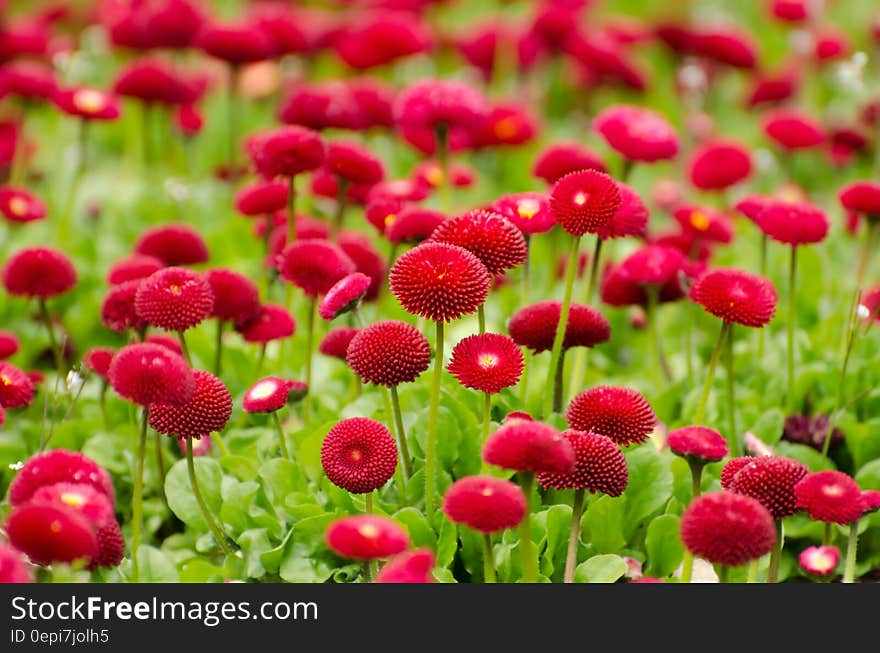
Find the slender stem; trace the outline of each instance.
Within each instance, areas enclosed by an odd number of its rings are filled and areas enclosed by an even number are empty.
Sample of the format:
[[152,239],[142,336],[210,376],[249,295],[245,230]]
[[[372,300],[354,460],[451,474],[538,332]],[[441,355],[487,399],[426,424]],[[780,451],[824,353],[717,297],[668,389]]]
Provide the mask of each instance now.
[[131,539],[132,571],[132,582],[139,583],[139,568],[138,553],[143,525],[143,483],[144,461],[146,453],[147,429],[149,414],[149,407],[145,406],[142,410],[142,418],[135,463],[135,472],[133,484],[132,509],[132,535]]
[[224,442],[222,437],[219,432],[215,432],[209,436],[211,439],[212,443],[216,443],[221,455],[226,456],[231,455],[227,447]]
[[[768,242],[768,234],[761,232],[760,248],[759,273],[762,277],[766,277]],[[763,360],[765,335],[764,329],[758,329],[758,342],[757,355],[759,363]]]
[[704,464],[689,457],[687,461],[689,466],[691,474],[691,478],[692,500],[700,496],[701,492],[701,481]]
[[526,349],[523,353],[523,372],[519,383],[520,395],[520,400],[525,405],[528,393],[529,371],[532,360],[532,354],[531,350],[526,348]]
[[284,458],[289,460],[293,460],[289,452],[284,431],[283,426],[277,411],[273,411],[272,414],[273,420],[278,437],[281,452]]
[[254,378],[259,377],[261,371],[265,360],[267,347],[268,343],[263,343],[261,344],[254,373]]
[[[365,565],[365,570],[368,582],[371,582],[377,575],[377,562],[374,560],[368,560]],[[365,514],[371,514],[374,512],[373,493],[372,491],[365,494],[364,499]]]
[[59,242],[65,242],[69,236],[69,228],[74,209],[81,180],[86,168],[86,150],[88,138],[88,121],[80,118],[78,126],[77,158],[73,174],[59,218],[57,235]]
[[237,86],[239,74],[238,64],[230,64],[229,75],[227,90],[227,125],[228,135],[229,161],[231,172],[237,159],[238,125],[238,117]]
[[[389,431],[393,432],[398,445],[398,453],[403,461],[403,450],[400,445],[400,432],[395,426],[393,417],[394,411],[392,405],[390,392],[388,387],[384,386],[379,386],[384,401],[385,413],[388,424]],[[398,492],[402,506],[405,505],[407,500],[406,483],[407,479],[404,478],[404,466],[402,462],[396,466],[394,473],[395,482],[398,487]]]
[[771,551],[768,570],[767,583],[776,583],[778,578],[778,572],[783,546],[783,534],[782,521],[778,519],[775,521],[776,531],[776,541]]
[[226,555],[233,555],[233,551],[228,543],[226,538],[213,516],[201,493],[194,465],[192,438],[186,438],[186,452],[187,468],[190,481],[194,496],[208,526],[217,542],[221,547]]
[[842,582],[848,584],[854,582],[856,561],[857,557],[858,531],[859,522],[858,520],[851,523],[849,533],[846,552],[844,574]]
[[558,413],[562,411],[564,378],[565,358],[567,350],[563,349],[560,355],[559,361],[556,367],[553,383],[553,412]]
[[[573,237],[570,248],[568,263],[566,269],[565,286],[559,321],[556,331],[551,356],[547,386],[554,381],[558,373],[558,368],[561,364],[562,347],[568,320],[573,286],[577,268],[580,237]],[[546,393],[544,405],[544,417],[548,418],[553,410],[553,406],[555,402],[555,394]],[[558,403],[561,410],[561,397]]]
[[225,323],[224,321],[218,318],[217,320],[215,336],[215,348],[214,371],[214,376],[220,376],[222,369],[223,334]]
[[564,575],[564,583],[573,583],[577,560],[577,556],[580,534],[580,524],[584,506],[585,492],[583,488],[575,489],[574,495],[566,559]]
[[521,285],[520,289],[521,293],[521,307],[527,306],[529,302],[530,292],[530,271],[531,267],[530,263],[531,255],[531,238],[529,234],[524,236],[526,243],[526,257],[521,269],[521,278],[520,276]]
[[795,290],[797,262],[797,247],[793,246],[791,250],[788,285],[789,295],[787,322],[787,379],[786,406],[790,408],[794,398],[795,372],[795,346],[794,339],[796,315],[796,301]]
[[687,584],[691,583],[694,560],[694,556],[689,550],[685,549],[682,566],[681,583]]
[[413,474],[411,457],[409,453],[406,435],[402,417],[398,392],[396,386],[390,386],[391,403],[394,420],[398,437],[398,444],[400,451],[401,460],[404,473],[404,477],[407,481]]
[[537,560],[534,545],[532,540],[530,510],[532,488],[534,484],[534,474],[531,472],[518,472],[521,487],[526,498],[526,511],[525,516],[520,525],[520,548],[522,560],[523,581],[529,583],[533,583],[537,582]]
[[493,548],[491,540],[491,535],[488,533],[484,533],[482,538],[483,550],[483,559],[484,583],[496,583],[496,579]]
[[732,323],[726,340],[725,355],[726,380],[727,398],[728,426],[729,431],[728,436],[728,441],[732,445],[730,448],[734,455],[741,455],[740,439],[736,427],[735,398],[734,357],[733,351],[734,329]]
[[718,578],[720,583],[724,584],[728,583],[729,573],[729,567],[726,565],[719,565],[717,569]]
[[[590,263],[589,276],[587,282],[587,288],[584,300],[586,305],[592,305],[597,284],[599,263],[603,244],[603,239],[597,236],[592,257]],[[583,384],[586,372],[589,349],[584,347],[577,348],[572,375],[569,396],[573,397],[579,390]]]
[[484,393],[484,398],[483,417],[481,437],[481,446],[485,443],[489,435],[491,420],[491,407],[492,401],[490,393]]
[[700,402],[695,415],[694,423],[699,425],[702,422],[706,405],[711,388],[721,351],[731,325],[727,322],[724,322],[713,350],[710,360],[707,375]]
[[142,159],[142,163],[146,173],[145,178],[149,178],[152,162],[152,136],[151,132],[152,122],[152,104],[148,101],[142,103],[141,108]]
[[314,343],[315,317],[317,305],[317,301],[315,297],[310,297],[308,303],[306,329],[306,351],[305,374],[305,380],[308,389],[303,404],[303,419],[306,425],[309,423],[311,416],[311,399],[313,395],[312,380],[312,362]]
[[184,331],[177,331],[178,339],[185,359],[190,366],[192,365],[192,362],[188,346],[186,340]]
[[824,523],[823,540],[823,546],[830,546],[833,540],[833,525],[829,522]]
[[857,268],[856,283],[857,292],[861,292],[864,283],[864,279],[871,253],[874,248],[874,243],[880,227],[880,220],[870,217],[867,220],[867,230],[864,243]]
[[56,365],[56,371],[60,377],[64,377],[64,367],[63,352],[56,339],[51,317],[48,310],[45,299],[41,297],[38,301],[39,313],[42,321],[46,329],[52,354]]
[[365,505],[364,509],[366,514],[371,514],[374,512],[373,501],[373,493],[372,491],[365,494],[364,497]]
[[659,303],[659,288],[656,286],[649,286],[646,289],[648,299],[646,316],[653,350],[654,368],[654,374],[658,387],[662,387],[663,381],[672,382],[672,375],[664,355],[658,325],[658,314],[657,310]]
[[486,322],[485,318],[484,305],[481,304],[478,308],[477,313],[479,334],[484,334],[486,331]]
[[15,138],[13,156],[12,160],[9,180],[9,184],[13,186],[21,185],[26,182],[27,174],[27,157],[26,153],[27,147],[25,136],[26,119],[28,114],[27,101],[24,110],[20,112],[18,131]]
[[429,414],[428,430],[426,442],[426,456],[424,468],[425,474],[425,498],[426,514],[430,520],[433,516],[435,503],[436,469],[437,425],[439,409],[440,390],[443,366],[444,348],[444,325],[443,321],[436,321],[436,328],[434,369],[431,388]]
[[102,378],[99,393],[99,405],[102,418],[102,422],[105,430],[109,428],[109,425],[106,407],[106,396],[109,383]]
[[162,436],[158,431],[154,431],[154,443],[158,478],[157,480],[158,494],[163,500],[167,507],[167,500],[164,489],[164,483],[166,472],[162,446]]
[[[692,387],[694,382],[694,373],[692,356],[693,344],[693,321],[690,317],[690,315],[686,315],[684,329],[684,342],[685,353],[686,369],[689,387]],[[691,309],[690,305],[686,305],[684,309],[686,313],[690,313]]]
[[296,228],[297,224],[296,207],[295,176],[291,175],[289,178],[289,184],[287,210],[287,245],[293,243],[296,239]]
[[753,584],[757,582],[757,578],[758,566],[759,560],[757,559],[750,562],[748,568],[747,574],[747,578],[746,582],[749,584]]

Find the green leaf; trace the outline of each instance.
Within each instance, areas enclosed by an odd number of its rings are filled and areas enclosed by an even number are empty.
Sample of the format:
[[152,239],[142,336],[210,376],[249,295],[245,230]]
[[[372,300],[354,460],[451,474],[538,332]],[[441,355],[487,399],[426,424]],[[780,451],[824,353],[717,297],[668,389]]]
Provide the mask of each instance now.
[[[207,523],[193,493],[188,474],[186,460],[178,460],[167,473],[165,481],[165,491],[169,507],[179,519],[189,526],[199,530],[207,530]],[[194,460],[195,470],[202,496],[213,514],[219,514],[221,507],[221,487],[222,471],[218,462],[212,458],[200,457]]]
[[392,515],[392,519],[403,525],[408,531],[413,547],[428,547],[435,550],[437,541],[433,530],[427,520],[421,512],[412,507],[404,507]]
[[141,545],[138,552],[139,572],[139,580],[143,583],[172,583],[179,582],[180,578],[174,563],[164,552],[154,547],[147,545]]
[[602,494],[591,501],[582,520],[582,539],[592,544],[596,551],[600,553],[612,553],[620,551],[627,541],[624,535],[624,520],[627,504],[627,499],[623,497],[614,498]]
[[591,557],[587,560],[576,567],[575,572],[575,582],[582,583],[613,583],[620,579],[626,572],[627,566],[623,558],[617,555],[605,554]]
[[785,420],[785,415],[781,409],[774,407],[764,412],[755,423],[750,430],[760,439],[767,444],[772,445],[779,441],[783,433],[783,429]]
[[655,518],[650,523],[647,529],[645,544],[648,565],[647,570],[654,577],[663,578],[673,573],[682,560],[684,549],[680,540],[679,531],[680,518],[676,515],[666,514]]
[[305,486],[305,482],[299,467],[289,460],[278,458],[266,461],[259,469],[259,477],[262,481],[268,497],[275,508],[284,508],[286,496]]
[[855,476],[856,481],[862,490],[869,489],[880,490],[880,458],[861,467]]
[[814,449],[805,445],[797,444],[786,441],[781,441],[774,447],[777,454],[781,456],[786,456],[799,461],[805,465],[813,472],[823,470],[834,469],[834,465],[830,460]]
[[243,481],[253,480],[257,475],[259,467],[258,462],[252,458],[238,455],[221,456],[218,461],[223,469]]
[[626,453],[629,476],[628,486],[624,494],[626,498],[626,508],[624,522],[624,534],[627,541],[645,518],[663,507],[670,497],[673,486],[673,477],[670,467],[671,455],[663,456],[652,447],[642,446]]
[[445,518],[440,528],[440,532],[438,537],[436,558],[438,567],[447,567],[451,564],[456,552],[458,542],[457,533],[457,525]]
[[250,506],[259,489],[259,484],[253,481],[241,483],[233,481],[223,489],[223,500],[220,515],[221,520],[230,526],[233,532],[244,532],[249,526]]
[[[263,556],[274,548],[265,528],[247,530],[240,535],[237,541],[240,546],[245,557],[245,573],[248,578],[260,578],[266,574],[268,570],[264,562]],[[277,564],[272,571],[277,570]]]
[[215,566],[200,558],[194,558],[181,565],[180,570],[180,582],[187,583],[212,583],[221,582],[225,579],[226,572],[225,568]]

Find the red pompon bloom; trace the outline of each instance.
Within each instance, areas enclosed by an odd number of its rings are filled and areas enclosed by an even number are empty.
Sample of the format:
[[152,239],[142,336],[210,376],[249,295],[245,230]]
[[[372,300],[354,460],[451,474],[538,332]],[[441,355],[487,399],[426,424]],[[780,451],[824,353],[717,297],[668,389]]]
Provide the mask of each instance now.
[[112,505],[115,500],[115,495],[110,476],[106,470],[90,458],[81,453],[62,449],[56,449],[37,454],[28,459],[10,483],[8,494],[10,505],[17,506],[27,503],[40,487],[63,483],[86,484],[105,495]]
[[812,205],[802,202],[773,201],[769,203],[759,215],[757,222],[758,227],[771,238],[779,242],[795,246],[820,242],[828,235],[829,222],[823,211]]
[[362,301],[368,302],[376,300],[385,282],[387,271],[387,265],[384,259],[370,242],[368,238],[362,233],[354,231],[348,231],[338,234],[337,243],[342,250],[351,260],[354,264],[356,272],[367,276],[370,281]]
[[651,162],[675,157],[679,150],[679,140],[674,130],[660,114],[645,108],[627,105],[617,105],[605,109],[596,116],[593,122],[593,127],[613,149],[629,160]]
[[390,288],[404,309],[411,313],[436,321],[448,322],[477,311],[488,295],[490,275],[487,269],[475,255],[460,246],[436,242],[425,242],[400,256],[390,270]]
[[328,172],[348,183],[357,184],[373,185],[381,181],[385,175],[384,167],[381,161],[363,146],[355,142],[335,142],[327,144],[324,166]]
[[290,395],[296,385],[294,381],[273,376],[269,376],[261,379],[247,390],[242,401],[243,410],[250,413],[257,412],[273,412],[282,408],[288,401]]
[[861,499],[863,511],[865,514],[874,512],[880,509],[880,491],[870,489],[868,490],[862,490],[861,495]]
[[522,232],[511,222],[499,214],[486,210],[478,209],[444,221],[437,228],[429,238],[429,242],[437,242],[460,246],[473,253],[483,264],[491,275],[495,275],[523,264],[527,256],[527,246]]
[[533,192],[505,195],[497,200],[491,205],[490,210],[505,217],[518,228],[526,236],[548,232],[555,226],[556,222],[550,210],[549,199],[545,194]]
[[[3,48],[0,42],[0,56],[4,61],[4,65],[0,69],[0,96],[13,95],[23,99],[32,100],[49,100],[57,89],[57,83],[53,69],[46,64],[28,59],[14,60],[6,63],[6,57],[2,57]],[[4,23],[4,30],[10,26]]]
[[235,197],[235,206],[237,211],[248,216],[258,216],[273,213],[283,209],[288,205],[289,187],[288,181],[282,180],[271,180],[259,179],[238,190]]
[[350,67],[359,70],[364,70],[385,65],[402,58],[426,51],[432,44],[431,33],[427,25],[423,24],[415,14],[404,12],[395,12],[386,10],[369,15],[363,15],[347,23],[339,32],[334,41],[334,49],[341,59]]
[[507,469],[519,471],[569,473],[575,468],[575,453],[569,441],[554,427],[538,421],[514,420],[505,424],[489,437],[483,446],[482,457],[485,462]]
[[324,471],[330,481],[335,485],[352,493],[365,494],[381,487],[392,477],[397,466],[398,452],[394,438],[382,423],[368,418],[355,417],[342,420],[333,427],[324,438],[321,450],[321,460]]
[[7,409],[27,406],[32,402],[35,391],[34,384],[26,373],[10,363],[0,360],[0,407]]
[[282,306],[274,304],[263,304],[254,318],[242,324],[236,325],[236,330],[240,332],[246,342],[265,344],[271,341],[293,336],[296,330],[296,322],[287,309]]
[[228,321],[237,324],[244,323],[256,316],[260,309],[259,291],[255,283],[243,275],[227,268],[216,268],[208,270],[204,273],[204,278],[211,288],[214,297],[213,306],[210,316],[223,321]]
[[93,562],[93,566],[99,567],[112,568],[118,566],[122,562],[124,555],[125,542],[119,524],[115,519],[111,519],[105,526],[97,530],[96,535],[98,546],[98,553]]
[[85,120],[116,120],[120,115],[120,107],[119,100],[113,95],[102,90],[88,87],[76,87],[57,91],[53,96],[53,102],[66,114]]
[[619,268],[624,276],[639,286],[646,287],[652,286],[660,288],[677,282],[679,272],[685,267],[685,257],[679,250],[672,247],[661,245],[647,245],[634,252],[621,262]]
[[18,337],[13,333],[8,331],[0,330],[0,360],[7,359],[11,357],[19,351],[20,345]]
[[750,69],[755,67],[757,59],[757,48],[749,34],[740,31],[731,27],[701,29],[694,34],[691,46],[695,53],[719,63],[737,68]]
[[230,24],[213,23],[205,26],[195,38],[194,45],[212,57],[236,65],[256,62],[268,59],[273,56],[273,43],[265,32],[256,25],[248,23]]
[[83,560],[90,564],[98,555],[98,546],[95,528],[77,510],[62,505],[28,504],[15,508],[9,515],[4,526],[9,542],[28,556],[34,564],[69,563],[78,560]]
[[31,583],[34,582],[30,568],[26,562],[23,554],[14,548],[6,544],[0,544],[0,583],[15,584]]
[[392,557],[379,571],[375,579],[374,583],[435,583],[432,572],[436,562],[435,554],[430,549],[420,548],[398,554]]
[[153,256],[134,254],[117,261],[111,265],[106,278],[107,282],[112,285],[117,285],[128,281],[145,279],[165,266],[165,263],[160,259]]
[[131,281],[127,281],[114,286],[109,289],[102,302],[100,310],[102,325],[115,332],[120,333],[130,328],[139,331],[148,325],[147,321],[138,315],[135,306],[137,292],[140,287],[142,280],[136,279]]
[[144,340],[144,342],[159,345],[183,357],[183,351],[180,343],[177,338],[168,335],[158,334],[148,334]]
[[134,98],[146,103],[153,103],[169,105],[177,105],[185,103],[192,95],[192,91],[184,80],[177,76],[169,66],[157,58],[149,58],[133,61],[123,66],[116,75],[112,90],[119,95]]
[[436,228],[446,220],[446,216],[440,212],[415,206],[404,208],[395,214],[386,214],[384,225],[385,236],[391,244],[411,243],[419,243],[429,238]]
[[859,181],[850,184],[841,189],[839,196],[839,200],[841,204],[845,209],[869,216],[874,219],[880,219],[880,184],[868,181]]
[[367,326],[354,334],[349,342],[345,359],[349,366],[364,382],[387,386],[396,386],[400,384],[414,381],[430,366],[431,348],[426,338],[413,326],[405,322],[394,320],[383,320]]
[[209,258],[209,253],[207,245],[199,233],[191,227],[181,224],[166,224],[146,230],[140,237],[134,247],[135,253],[155,257],[164,262],[166,266],[192,265],[206,262]]
[[44,219],[48,211],[42,200],[25,188],[4,185],[0,187],[0,212],[7,221],[18,223],[24,223]]
[[376,515],[364,514],[339,518],[329,525],[325,535],[327,546],[339,556],[359,560],[370,560],[390,557],[406,550],[410,544],[409,537],[405,529],[390,519]]
[[732,490],[732,485],[733,479],[738,472],[754,460],[754,456],[743,456],[729,459],[721,471],[720,480],[721,487],[725,490]]
[[782,21],[794,23],[799,23],[811,17],[813,7],[812,3],[802,0],[772,0],[768,3],[770,6],[770,13],[776,18]]
[[770,197],[762,195],[748,195],[737,202],[734,207],[737,211],[756,224],[761,212],[775,200]]
[[492,106],[488,115],[474,127],[470,136],[470,146],[475,149],[506,145],[517,146],[528,142],[534,139],[539,129],[538,121],[525,107],[518,103],[505,102]]
[[187,139],[194,137],[201,131],[204,124],[204,118],[200,108],[194,104],[188,103],[177,106],[172,115],[174,127]]
[[12,295],[45,299],[65,293],[77,283],[77,274],[72,262],[65,254],[58,250],[46,247],[21,248],[6,261],[2,271],[3,284],[8,293]]
[[774,519],[779,520],[797,513],[797,503],[794,488],[809,472],[808,468],[798,461],[782,456],[760,456],[754,458],[740,469],[727,482],[727,489],[736,493],[747,495],[759,501],[770,512]]
[[701,275],[693,284],[689,293],[690,298],[710,313],[727,322],[750,327],[763,327],[771,320],[775,312],[778,296],[773,284],[766,278],[733,268],[716,268]]
[[619,183],[617,184],[621,199],[621,204],[607,224],[596,232],[598,237],[604,240],[626,237],[645,237],[649,218],[649,210],[636,191],[626,184]]
[[695,240],[723,243],[730,243],[733,239],[735,232],[735,227],[726,215],[716,209],[709,207],[685,205],[679,208],[674,212],[673,217],[681,227],[684,234],[691,237]]
[[798,563],[803,570],[812,575],[824,577],[831,576],[834,572],[840,560],[840,550],[835,546],[810,546],[803,550],[798,557]]
[[750,109],[765,104],[778,104],[790,99],[796,94],[800,85],[800,77],[797,71],[789,69],[774,73],[758,73],[753,77],[748,95],[746,99],[746,104]]
[[549,185],[553,185],[561,178],[570,173],[582,170],[593,170],[607,174],[607,168],[600,156],[588,148],[574,142],[560,142],[551,145],[541,151],[535,160],[532,169],[533,176],[542,179]]
[[816,147],[824,143],[825,139],[823,127],[808,116],[791,109],[778,109],[768,114],[764,121],[763,129],[766,136],[783,148],[788,150],[795,149],[803,149]]
[[599,435],[604,435],[620,446],[645,442],[658,424],[656,416],[648,401],[638,392],[630,388],[610,386],[597,386],[580,393],[573,398],[566,411],[566,421],[572,429],[592,432]]
[[582,489],[592,493],[602,492],[613,497],[621,496],[628,483],[628,469],[625,458],[619,446],[609,438],[595,433],[572,430],[567,430],[563,434],[568,440],[574,450],[576,459],[574,469],[568,473],[539,472],[536,477],[542,487],[554,489]]
[[[670,449],[674,454],[699,463],[715,462],[723,459],[729,452],[727,442],[721,434],[713,429],[702,426],[686,426],[670,431],[667,435],[667,442]],[[730,488],[725,486],[725,490]]]
[[570,234],[579,237],[587,233],[597,233],[609,224],[620,207],[622,200],[618,185],[606,174],[591,170],[583,170],[567,174],[556,182],[550,194],[550,208],[554,217],[564,230]]
[[444,496],[441,509],[450,521],[464,525],[479,532],[487,534],[517,527],[525,516],[527,505],[526,497],[518,485],[507,480],[486,476],[469,476],[456,481],[449,487]]
[[196,386],[190,400],[183,404],[154,404],[150,407],[149,424],[154,430],[165,435],[198,439],[203,436],[222,430],[226,425],[232,413],[232,400],[229,391],[220,379],[206,371],[196,370],[193,374]]
[[92,371],[105,381],[108,381],[108,373],[109,367],[116,350],[109,347],[92,347],[83,355],[83,363],[86,368]]
[[324,144],[319,134],[307,128],[296,125],[278,127],[271,131],[259,134],[251,138],[248,143],[249,154],[258,172],[268,180],[278,176],[291,177],[306,171],[318,169],[324,162],[325,156]]
[[279,269],[282,278],[300,288],[308,296],[313,298],[326,293],[340,280],[355,271],[355,265],[340,247],[334,243],[318,239],[298,240],[286,246],[281,255]]
[[706,493],[693,500],[681,516],[680,533],[682,541],[688,551],[713,563],[731,566],[741,566],[770,552],[776,541],[776,532],[772,516],[757,500],[747,496],[724,491]]
[[506,335],[489,333],[483,333],[469,336],[458,342],[454,348],[447,369],[463,386],[490,394],[498,393],[503,389],[517,384],[523,370],[524,360],[522,352],[514,341]]
[[318,350],[321,354],[346,361],[348,348],[351,341],[359,331],[356,327],[337,327],[329,330],[318,345]]
[[27,505],[46,505],[67,507],[73,509],[83,517],[97,530],[115,520],[112,503],[106,494],[89,484],[60,482],[49,485],[43,485],[36,489],[28,501]]
[[[522,308],[515,313],[508,322],[508,331],[513,340],[520,346],[529,348],[535,353],[551,350],[561,314],[561,302],[554,300],[545,300]],[[610,339],[611,331],[609,322],[596,308],[582,304],[572,303],[563,344],[564,349],[579,346],[592,347]]]
[[319,305],[318,310],[319,315],[328,322],[343,314],[354,310],[365,295],[371,283],[370,277],[359,272],[355,272],[341,279],[329,289]]
[[154,344],[139,343],[126,346],[119,350],[112,360],[108,373],[111,385],[119,395],[144,407],[159,403],[181,405],[186,404],[192,397],[195,390],[195,380],[192,371],[182,357],[161,346]]
[[184,331],[199,324],[211,315],[214,305],[214,296],[211,286],[201,274],[183,267],[167,267],[157,272],[140,282],[135,298],[135,309],[139,317],[151,325],[172,331]]
[[794,487],[798,508],[804,509],[812,519],[826,523],[849,524],[857,520],[862,516],[863,508],[860,489],[854,480],[847,474],[834,470],[825,470],[807,474]]
[[747,150],[740,144],[728,141],[714,141],[701,144],[691,159],[689,167],[690,180],[693,186],[701,190],[722,190],[730,187],[748,178],[752,170],[751,158]]

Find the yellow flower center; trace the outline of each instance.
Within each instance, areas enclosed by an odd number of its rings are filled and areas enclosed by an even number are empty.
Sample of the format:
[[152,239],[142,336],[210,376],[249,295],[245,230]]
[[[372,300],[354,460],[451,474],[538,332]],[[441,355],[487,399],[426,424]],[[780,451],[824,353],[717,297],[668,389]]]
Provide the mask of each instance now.
[[61,501],[67,505],[74,507],[80,507],[84,505],[85,501],[84,497],[80,494],[75,492],[67,492],[61,494]]
[[92,89],[81,89],[74,94],[73,99],[74,106],[80,111],[92,114],[100,112],[105,106],[105,96],[100,91]]
[[840,486],[836,485],[827,485],[822,488],[822,492],[825,496],[830,497],[838,497],[843,494],[843,490]]
[[435,165],[428,168],[425,174],[425,177],[430,184],[435,187],[439,187],[443,183],[444,179],[444,175],[442,169],[438,166]]
[[389,213],[389,214],[385,216],[384,221],[383,221],[386,228],[392,225],[395,220],[396,220],[397,216],[395,213]]
[[179,295],[181,294],[181,288],[178,284],[173,284],[169,286],[169,290],[172,294]]
[[13,215],[21,217],[27,213],[29,206],[28,201],[21,197],[17,196],[10,199],[8,206],[10,211]]
[[540,203],[532,198],[520,200],[517,205],[517,212],[520,217],[526,219],[530,219],[534,217],[540,209]]
[[50,527],[51,532],[56,533],[54,534],[60,533],[62,529],[62,525],[60,521],[56,520],[55,520],[51,522]]
[[497,121],[494,125],[493,130],[496,137],[500,140],[506,140],[512,138],[517,132],[517,127],[516,120],[512,117],[507,117]]
[[698,210],[694,210],[690,216],[690,223],[692,227],[699,231],[706,231],[710,223],[710,221],[706,214]]
[[363,457],[363,452],[357,449],[354,449],[349,452],[349,458],[351,462],[359,462]]
[[378,528],[373,524],[369,523],[361,526],[358,529],[359,534],[365,538],[374,539],[379,536],[380,533]]
[[480,491],[481,495],[487,497],[492,496],[493,492],[493,489],[489,487],[485,487]]
[[499,360],[497,356],[493,354],[486,353],[479,356],[478,360],[481,367],[485,369],[489,369],[493,368],[498,364]]
[[582,191],[577,193],[576,193],[573,199],[574,204],[578,206],[582,206],[587,203],[588,195]]

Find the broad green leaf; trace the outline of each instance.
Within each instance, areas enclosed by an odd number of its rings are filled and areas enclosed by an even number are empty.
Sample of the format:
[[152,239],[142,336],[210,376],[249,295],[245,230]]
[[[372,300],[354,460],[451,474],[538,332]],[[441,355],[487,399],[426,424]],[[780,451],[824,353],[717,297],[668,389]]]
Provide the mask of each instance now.
[[[265,528],[247,530],[240,535],[237,541],[245,557],[245,572],[248,578],[260,578],[266,574],[267,570],[263,560],[264,555],[272,550],[273,546]],[[273,571],[277,570],[277,565]]]
[[[176,516],[187,525],[200,530],[206,530],[208,527],[202,512],[194,495],[188,474],[186,460],[178,460],[167,473],[165,481],[165,491],[169,506]],[[212,458],[200,457],[194,460],[195,471],[201,493],[208,507],[216,517],[221,507],[221,487],[222,471],[218,462]]]
[[232,532],[242,532],[249,527],[250,506],[259,489],[259,484],[255,481],[240,483],[233,481],[231,485],[223,489],[223,500],[220,515],[222,521],[230,526]]
[[154,547],[147,545],[140,545],[138,556],[139,566],[139,580],[143,583],[170,583],[179,582],[180,578],[175,565],[171,559],[162,551]]
[[392,515],[392,519],[405,526],[409,534],[413,547],[428,547],[432,549],[436,548],[437,539],[433,530],[424,515],[413,507],[404,507]]
[[447,567],[451,564],[456,552],[458,542],[457,533],[457,525],[445,518],[441,527],[437,542],[436,563],[438,567]]
[[869,489],[880,490],[880,458],[868,463],[859,469],[855,476],[856,481],[862,490]]
[[774,407],[764,412],[753,425],[750,430],[760,439],[767,444],[772,445],[779,441],[783,433],[783,428],[785,420],[785,415],[781,409]]
[[582,583],[613,583],[620,579],[625,574],[627,566],[623,558],[617,555],[605,554],[591,557],[587,560],[576,567],[575,572],[575,582]]
[[224,580],[226,572],[225,568],[216,566],[200,558],[194,558],[180,565],[180,582],[187,583],[206,583],[221,582]]
[[648,565],[647,570],[650,575],[661,578],[668,576],[677,568],[682,559],[684,550],[679,535],[680,518],[676,515],[666,514],[653,519],[648,526],[646,535],[645,544]]
[[671,495],[673,484],[673,477],[670,467],[671,455],[661,455],[653,447],[643,446],[626,453],[626,458],[629,471],[629,479],[627,488],[624,494],[626,498],[626,508],[624,522],[624,536],[628,540],[644,519],[663,507]]
[[236,477],[242,481],[252,480],[256,478],[259,467],[258,462],[252,458],[238,455],[221,456],[218,461],[223,469]]
[[805,465],[813,472],[830,469],[834,469],[834,464],[819,452],[811,447],[786,441],[780,441],[774,448],[777,454],[781,456],[786,456],[799,461]]
[[276,508],[284,508],[285,500],[288,495],[304,486],[302,472],[293,462],[279,457],[265,462],[259,469],[259,477],[263,482],[269,499]]
[[596,551],[600,553],[610,553],[619,552],[627,542],[624,536],[624,522],[627,500],[623,497],[613,498],[602,494],[591,501],[585,513],[581,523],[582,531],[581,535],[583,540],[592,544]]

